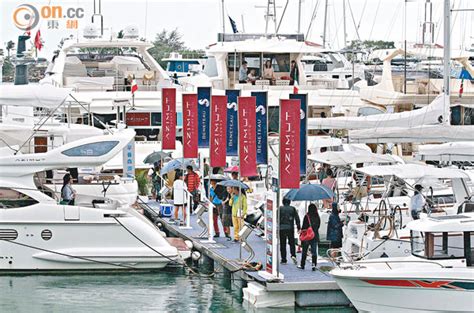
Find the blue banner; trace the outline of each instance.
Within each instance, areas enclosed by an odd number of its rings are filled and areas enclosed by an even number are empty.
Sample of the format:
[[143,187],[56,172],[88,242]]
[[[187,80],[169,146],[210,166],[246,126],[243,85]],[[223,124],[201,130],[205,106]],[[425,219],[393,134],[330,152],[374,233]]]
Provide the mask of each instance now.
[[240,95],[240,90],[233,90],[229,89],[224,92],[228,96],[227,105],[227,118],[226,137],[227,142],[226,151],[228,156],[238,156],[238,121],[237,102]]
[[256,97],[256,146],[257,160],[257,164],[268,164],[267,141],[267,128],[268,130],[267,121],[267,91],[255,91],[251,92],[251,96]]
[[307,101],[307,94],[290,94],[289,97],[291,99],[296,99],[300,100],[300,106],[301,104],[300,113],[300,117],[301,121],[300,126],[300,175],[306,175],[306,171],[307,149],[307,106],[308,108]]
[[197,87],[198,105],[198,148],[208,148],[210,140],[210,114],[211,92],[211,87]]

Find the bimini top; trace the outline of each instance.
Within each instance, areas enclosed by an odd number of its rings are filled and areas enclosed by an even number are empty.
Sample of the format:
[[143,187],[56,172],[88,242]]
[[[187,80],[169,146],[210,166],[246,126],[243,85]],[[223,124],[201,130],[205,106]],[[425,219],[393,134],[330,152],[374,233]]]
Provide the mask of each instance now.
[[397,160],[393,157],[389,155],[385,155],[375,154],[370,152],[362,151],[354,152],[340,151],[332,152],[334,151],[329,151],[308,156],[308,159],[319,163],[323,163],[328,164],[332,166],[343,166],[360,163],[373,163],[382,164],[393,163],[397,163]]
[[239,53],[243,52],[266,53],[316,53],[324,51],[320,45],[306,41],[301,42],[294,39],[280,38],[273,37],[269,38],[262,37],[257,39],[249,39],[240,41],[224,42],[225,43],[219,42],[208,47],[208,54],[221,53]]
[[[447,143],[441,144],[436,144],[420,145],[418,149],[419,151],[415,155],[415,159],[426,161],[426,160],[441,161],[469,161],[474,162],[474,142],[451,142]],[[471,136],[473,134],[471,131]]]
[[55,87],[49,84],[33,85],[27,84],[29,85],[0,85],[0,105],[11,106],[23,106],[34,107],[55,108],[62,104],[72,91],[72,89]]
[[369,176],[395,176],[402,179],[417,179],[421,178],[426,179],[430,178],[433,179],[448,179],[459,178],[469,180],[469,175],[463,170],[447,168],[438,168],[430,166],[417,164],[399,164],[395,165],[375,166],[370,166],[359,168],[356,170]]
[[432,217],[425,218],[413,221],[407,224],[407,228],[411,230],[425,232],[474,232],[474,213],[461,213],[463,214]]
[[88,138],[77,140],[54,149],[45,153],[25,154],[12,155],[0,157],[0,178],[9,177],[21,177],[48,170],[57,169],[67,167],[92,167],[99,166],[107,162],[126,147],[136,134],[134,130],[125,129],[111,135],[93,136]]

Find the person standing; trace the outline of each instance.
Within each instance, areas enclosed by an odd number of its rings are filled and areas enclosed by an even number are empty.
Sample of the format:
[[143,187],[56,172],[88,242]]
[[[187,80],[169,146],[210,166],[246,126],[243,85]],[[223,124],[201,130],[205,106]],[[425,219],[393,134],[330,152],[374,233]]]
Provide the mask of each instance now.
[[231,187],[227,187],[222,206],[223,208],[221,219],[225,235],[225,237],[229,240],[231,240],[230,232],[230,228],[233,226],[232,217],[232,207],[230,203],[230,201],[233,196],[232,188]]
[[185,182],[187,186],[187,190],[188,190],[192,197],[192,202],[193,204],[191,208],[191,212],[195,211],[199,203],[199,190],[200,180],[199,175],[195,172],[194,171],[192,165],[188,165],[186,168],[187,170],[187,174],[185,178]]
[[[336,184],[336,180],[334,177],[333,171],[329,168],[326,171],[326,177],[322,180],[322,184],[330,190],[334,192]],[[333,200],[332,198],[327,198],[329,199],[323,199],[323,206],[325,209],[329,209],[331,208],[331,204]]]
[[239,70],[239,83],[243,83],[243,84],[247,83],[248,76],[247,61],[243,60],[245,61],[242,61],[242,64]]
[[290,85],[294,85],[296,81],[297,85],[298,84],[299,78],[299,72],[297,64],[295,60],[292,60],[290,64]]
[[181,208],[183,212],[183,221],[185,221],[187,216],[185,207],[187,203],[187,192],[188,190],[186,185],[183,180],[183,175],[181,171],[177,171],[176,174],[176,178],[173,184],[173,197],[175,209],[174,215],[174,219],[178,221],[179,219],[179,209]]
[[160,191],[162,187],[162,183],[161,178],[159,175],[161,168],[161,162],[157,161],[158,162],[154,162],[153,167],[149,169],[148,174],[149,181],[151,182],[152,188],[152,197],[158,201],[158,203],[161,199]]
[[61,199],[60,204],[70,205],[74,205],[75,204],[76,192],[72,187],[72,178],[71,174],[68,173],[64,175],[63,180],[63,185],[61,189]]
[[232,219],[234,230],[234,242],[238,242],[240,238],[239,233],[241,229],[242,225],[242,221],[247,212],[247,199],[244,191],[237,187],[233,187],[232,191],[233,195],[230,201],[232,208]]
[[314,233],[314,237],[310,240],[302,241],[302,251],[301,262],[298,268],[304,270],[306,261],[307,254],[310,246],[311,247],[312,261],[312,270],[315,271],[317,265],[318,247],[319,235],[318,233],[321,221],[318,212],[316,205],[312,203],[308,208],[308,212],[303,219],[302,231],[307,229],[311,227]]
[[215,179],[210,181],[211,185],[209,191],[209,197],[213,205],[213,228],[214,226],[215,237],[220,237],[220,234],[218,222],[219,217],[222,211],[222,200],[219,199],[215,191],[216,187],[216,183]]
[[300,232],[300,222],[299,218],[298,213],[295,207],[291,206],[291,201],[288,199],[283,199],[283,205],[279,209],[279,217],[280,221],[279,230],[280,248],[281,260],[281,264],[287,264],[287,257],[286,243],[288,238],[288,243],[290,247],[291,258],[295,264],[297,264],[296,253],[294,230],[295,226]]
[[421,192],[423,188],[420,184],[416,184],[414,188],[415,188],[415,192],[413,196],[411,197],[410,206],[410,210],[413,220],[415,220],[419,219],[419,215],[426,203],[426,202]]
[[[338,206],[336,202],[332,202],[332,210],[328,220],[327,231],[327,240],[330,241],[330,249],[337,249],[342,247],[342,242],[343,232],[342,230],[343,226],[343,222],[340,220]],[[331,257],[335,257],[337,253],[335,251],[331,251]]]
[[270,81],[270,84],[273,85],[275,81],[275,76],[274,71],[272,65],[272,61],[270,60],[266,60],[268,61],[265,61],[263,72],[263,78]]

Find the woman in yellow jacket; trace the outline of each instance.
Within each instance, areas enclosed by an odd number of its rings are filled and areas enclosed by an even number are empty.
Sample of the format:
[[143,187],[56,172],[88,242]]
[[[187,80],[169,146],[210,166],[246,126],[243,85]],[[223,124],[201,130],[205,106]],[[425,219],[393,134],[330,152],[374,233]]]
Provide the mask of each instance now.
[[247,212],[247,199],[244,191],[240,191],[238,187],[233,187],[233,195],[228,203],[232,206],[232,219],[234,230],[234,242],[239,242],[239,233],[242,227],[243,219]]

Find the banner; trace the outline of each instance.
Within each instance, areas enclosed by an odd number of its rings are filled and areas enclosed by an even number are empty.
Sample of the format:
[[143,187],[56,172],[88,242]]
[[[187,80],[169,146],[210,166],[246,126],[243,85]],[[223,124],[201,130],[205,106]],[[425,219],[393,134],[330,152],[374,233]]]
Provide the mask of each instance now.
[[240,90],[226,90],[225,93],[228,99],[227,102],[227,126],[226,130],[227,138],[227,156],[238,156],[238,127],[237,104],[238,98],[240,95]]
[[301,109],[300,110],[300,175],[306,176],[306,172],[307,166],[306,162],[307,160],[307,149],[308,151],[307,144],[307,109],[308,105],[307,98],[307,94],[290,94],[288,98],[293,99],[300,100]]
[[124,177],[135,177],[135,141],[136,140],[132,139],[123,150],[122,154],[123,166],[123,171]]
[[183,94],[182,97],[183,123],[183,158],[198,158],[198,98],[196,94]]
[[255,111],[256,103],[256,97],[238,97],[239,141],[239,161],[240,175],[244,177],[257,176],[256,147],[256,109]]
[[226,167],[226,139],[227,107],[227,96],[219,96],[212,96],[211,107],[211,123],[210,136],[211,140],[210,145],[210,167]]
[[162,88],[162,125],[161,129],[162,139],[162,150],[175,150],[176,134],[176,88]]
[[268,164],[268,154],[267,145],[268,135],[267,131],[268,127],[267,113],[268,111],[267,107],[268,99],[266,91],[256,91],[251,93],[251,95],[256,97],[256,146],[257,160],[257,164]]
[[280,147],[279,176],[280,188],[289,188],[287,189],[299,188],[300,180],[300,101],[293,99],[280,99]]
[[197,87],[198,107],[198,146],[201,148],[208,148],[209,146],[210,131],[209,130],[210,111],[211,93],[211,87]]

